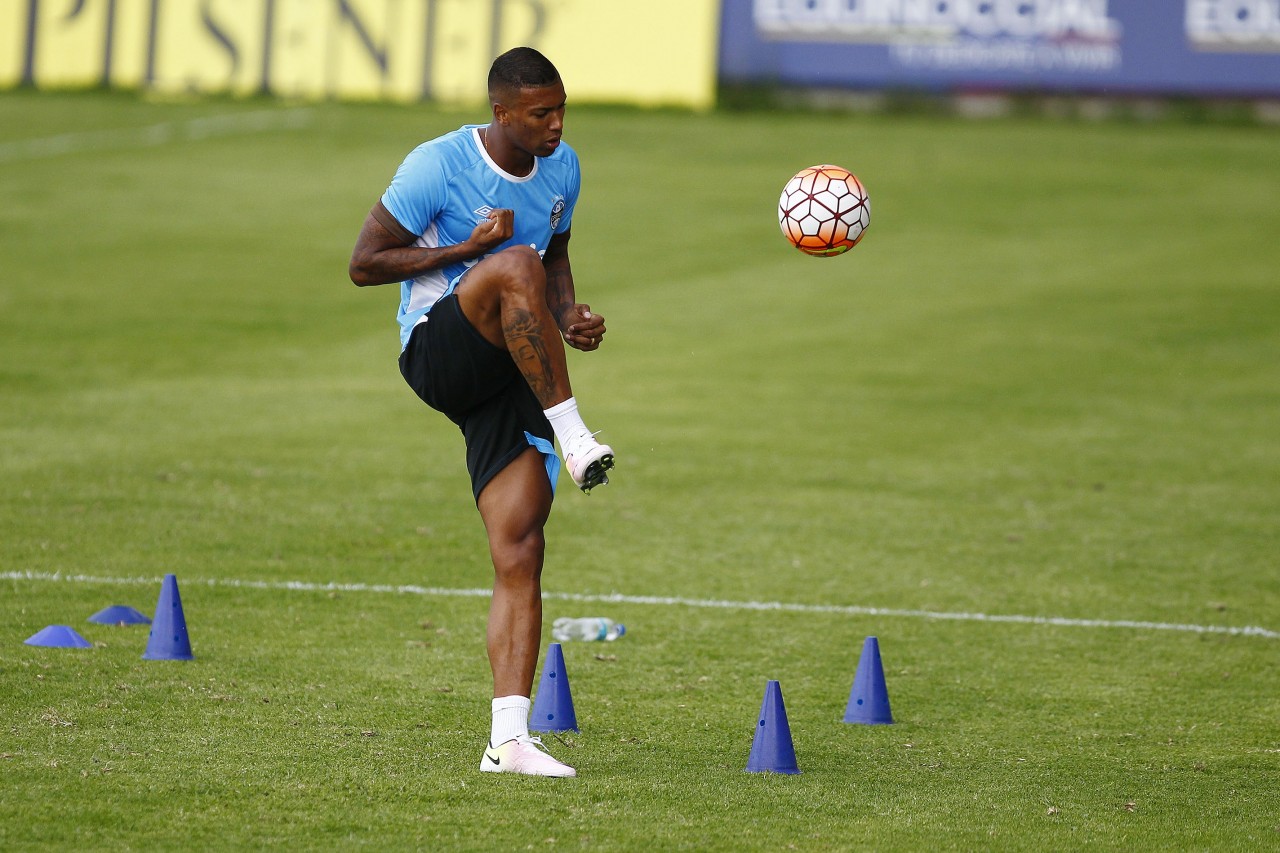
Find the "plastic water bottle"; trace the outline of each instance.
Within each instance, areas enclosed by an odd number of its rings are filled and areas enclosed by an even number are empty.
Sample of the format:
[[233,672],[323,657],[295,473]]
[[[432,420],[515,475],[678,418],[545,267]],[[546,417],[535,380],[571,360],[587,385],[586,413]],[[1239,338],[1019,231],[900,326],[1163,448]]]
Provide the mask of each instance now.
[[604,617],[586,617],[578,618],[562,617],[555,620],[552,627],[552,637],[558,642],[575,640],[586,641],[613,641],[625,634],[626,626]]

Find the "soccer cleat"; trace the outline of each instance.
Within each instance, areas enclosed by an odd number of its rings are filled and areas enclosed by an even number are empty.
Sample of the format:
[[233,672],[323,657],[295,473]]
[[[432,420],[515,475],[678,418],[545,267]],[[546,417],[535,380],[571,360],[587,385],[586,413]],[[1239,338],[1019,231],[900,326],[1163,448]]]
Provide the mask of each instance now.
[[482,772],[508,773],[552,777],[576,777],[576,770],[558,761],[542,750],[540,738],[523,735],[496,747],[488,746],[484,753],[480,768]]
[[589,493],[592,488],[609,483],[607,473],[614,465],[614,453],[609,445],[593,444],[579,454],[566,453],[565,460],[574,483],[583,491]]

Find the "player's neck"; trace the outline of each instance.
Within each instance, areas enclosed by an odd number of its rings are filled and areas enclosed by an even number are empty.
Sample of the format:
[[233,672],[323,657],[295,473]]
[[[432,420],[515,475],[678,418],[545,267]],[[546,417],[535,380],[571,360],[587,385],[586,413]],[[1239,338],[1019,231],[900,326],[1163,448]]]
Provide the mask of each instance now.
[[502,134],[494,131],[492,124],[479,129],[481,142],[490,159],[500,168],[509,174],[518,177],[526,176],[532,171],[534,164],[534,159],[532,155],[514,148],[508,144]]

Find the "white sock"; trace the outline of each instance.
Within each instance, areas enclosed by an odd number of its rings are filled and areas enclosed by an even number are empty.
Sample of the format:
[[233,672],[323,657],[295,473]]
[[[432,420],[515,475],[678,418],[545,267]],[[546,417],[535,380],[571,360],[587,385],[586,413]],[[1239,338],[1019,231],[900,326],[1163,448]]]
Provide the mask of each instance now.
[[491,744],[495,747],[521,736],[528,737],[528,718],[531,707],[531,701],[528,697],[513,695],[492,699],[492,711]]
[[562,454],[566,456],[573,454],[577,455],[583,446],[590,446],[594,441],[590,432],[585,425],[578,409],[575,396],[570,398],[544,411],[560,444]]

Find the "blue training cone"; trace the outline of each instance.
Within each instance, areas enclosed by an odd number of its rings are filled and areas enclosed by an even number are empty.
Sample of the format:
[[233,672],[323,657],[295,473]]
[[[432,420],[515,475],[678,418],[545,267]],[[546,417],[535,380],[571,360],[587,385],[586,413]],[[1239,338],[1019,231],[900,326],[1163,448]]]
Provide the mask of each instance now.
[[843,720],[847,723],[874,724],[892,724],[893,722],[877,638],[869,635],[865,640]]
[[69,626],[59,625],[49,625],[23,642],[28,645],[47,647],[70,648],[88,648],[93,645]]
[[142,656],[143,660],[189,660],[193,659],[185,618],[175,574],[166,574],[163,580],[146,650]]
[[535,699],[531,710],[528,728],[532,731],[560,732],[565,731],[579,731],[570,690],[569,680],[565,668],[561,644],[552,642],[549,647]]
[[150,624],[151,620],[143,614],[131,607],[122,605],[115,605],[105,608],[89,617],[88,621],[101,624],[122,626],[136,624]]
[[746,769],[749,772],[769,772],[787,774],[797,774],[801,772],[798,766],[779,682],[771,679],[767,684]]

